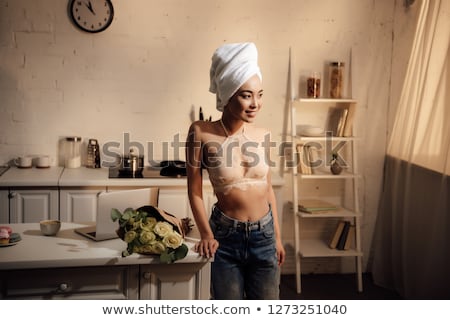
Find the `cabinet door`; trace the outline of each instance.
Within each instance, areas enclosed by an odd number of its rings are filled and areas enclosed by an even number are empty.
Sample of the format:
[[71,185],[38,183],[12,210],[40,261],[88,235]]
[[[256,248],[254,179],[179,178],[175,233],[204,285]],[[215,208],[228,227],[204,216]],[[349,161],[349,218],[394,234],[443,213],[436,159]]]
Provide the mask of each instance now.
[[177,263],[168,265],[140,265],[140,299],[143,300],[151,299],[156,300],[205,300],[210,299],[210,263]]
[[0,222],[1,224],[5,224],[9,223],[9,201],[8,196],[9,194],[8,190],[0,190]]
[[80,189],[60,189],[60,220],[67,222],[91,222],[96,220],[97,206],[97,196],[99,192],[106,191],[106,188],[100,188],[84,189],[78,188]]
[[188,217],[192,217],[186,188],[181,188],[177,189],[160,189],[158,203],[158,207],[165,211],[174,215],[180,218]]
[[10,189],[10,223],[32,223],[47,219],[59,219],[58,204],[58,190],[54,189],[42,189],[20,190]]
[[108,266],[106,267],[55,268],[53,269],[10,270],[0,273],[0,299],[84,299],[84,300],[91,299],[103,300],[108,299],[132,299],[134,300],[138,298],[138,282],[139,266]]
[[[174,215],[180,218],[189,217],[193,219],[193,217],[186,188],[176,188],[166,189],[162,188],[160,191],[159,196],[158,206],[165,211]],[[206,211],[209,216],[212,206],[216,202],[216,198],[211,188],[205,187],[204,190],[204,195],[203,197]]]

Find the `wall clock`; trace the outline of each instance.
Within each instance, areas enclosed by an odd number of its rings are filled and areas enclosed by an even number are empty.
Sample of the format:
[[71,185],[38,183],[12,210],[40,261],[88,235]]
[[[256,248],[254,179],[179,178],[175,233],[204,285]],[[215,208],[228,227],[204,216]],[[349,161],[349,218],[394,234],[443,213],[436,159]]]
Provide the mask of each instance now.
[[69,14],[75,26],[86,32],[95,33],[103,31],[111,25],[114,14],[113,6],[111,0],[71,0],[69,3]]

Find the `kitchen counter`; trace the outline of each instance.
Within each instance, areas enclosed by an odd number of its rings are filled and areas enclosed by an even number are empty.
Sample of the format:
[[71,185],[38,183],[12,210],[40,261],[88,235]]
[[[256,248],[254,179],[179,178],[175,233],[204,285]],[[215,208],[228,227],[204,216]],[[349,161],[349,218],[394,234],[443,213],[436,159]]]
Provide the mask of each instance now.
[[[86,224],[65,223],[63,222],[60,230],[56,236],[45,236],[41,234],[39,223],[9,224],[13,231],[20,234],[23,239],[15,245],[4,247],[0,247],[0,270],[15,269],[49,268],[66,267],[102,266],[123,265],[150,264],[160,264],[159,257],[152,255],[141,255],[135,254],[125,257],[121,256],[122,251],[126,249],[126,243],[119,239],[106,240],[97,242],[86,238],[74,232],[74,228],[86,226]],[[201,258],[197,253],[192,250],[194,244],[194,239],[185,242],[189,249],[188,255],[183,259],[175,263],[203,263],[208,262],[208,259]]]
[[[158,187],[160,191],[158,199],[158,206],[167,211],[180,217],[192,217],[187,190],[187,177],[164,177],[159,175],[159,170],[154,168],[155,178],[109,178],[109,172],[108,168],[93,169],[84,167],[70,169],[62,167],[20,169],[12,166],[0,177],[0,223],[29,223],[47,219],[59,219],[65,222],[81,222],[96,221],[97,196],[99,192],[138,188]],[[280,221],[282,221],[283,200],[282,187],[284,182],[280,175],[272,173],[272,182],[276,198]],[[208,213],[217,200],[206,171],[203,176],[205,205]]]
[[161,263],[158,256],[133,254],[124,258],[120,255],[126,247],[126,243],[119,239],[96,242],[75,233],[74,229],[86,224],[64,223],[55,237],[42,235],[38,223],[26,223],[22,224],[9,224],[13,231],[21,234],[22,240],[14,245],[0,247],[0,300],[15,299],[102,299],[145,299],[183,300],[202,299],[210,299],[210,259],[203,258],[193,251],[194,239],[185,238],[189,251],[186,257],[171,264]]
[[[44,169],[33,168],[25,169],[21,169],[14,167],[10,167],[0,178],[0,187],[63,187],[118,186],[144,186],[149,187],[153,186],[164,187],[186,187],[187,184],[186,177],[164,177],[156,174],[154,178],[109,178],[109,173],[108,168],[102,168],[94,169],[83,167],[72,169],[61,167],[52,167]],[[275,186],[280,186],[284,184],[283,179],[278,175],[272,172],[272,184]],[[206,170],[204,173],[204,182],[207,187],[210,183]]]
[[[83,167],[75,169],[64,169],[64,170],[59,181],[59,187],[93,186],[143,186],[150,187],[154,186],[161,187],[184,187],[188,184],[185,177],[178,178],[176,177],[165,177],[159,175],[159,171],[155,170],[155,178],[109,178],[109,172],[108,168],[100,168],[94,169]],[[209,181],[205,181],[205,183],[209,183]]]
[[0,176],[0,187],[57,187],[62,173],[64,169],[63,167],[52,167],[41,169],[35,167],[22,169],[14,167],[10,167],[4,174]]

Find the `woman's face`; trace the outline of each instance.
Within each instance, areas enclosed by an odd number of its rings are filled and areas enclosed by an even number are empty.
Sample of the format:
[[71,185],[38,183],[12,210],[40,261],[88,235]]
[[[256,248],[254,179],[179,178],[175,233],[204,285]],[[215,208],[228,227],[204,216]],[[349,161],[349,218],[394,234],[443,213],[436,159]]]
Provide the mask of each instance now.
[[255,119],[257,114],[262,106],[262,97],[263,93],[261,79],[256,75],[255,75],[245,82],[232,97],[225,108],[224,107],[224,112],[227,112],[231,114],[233,118],[247,122],[252,123]]

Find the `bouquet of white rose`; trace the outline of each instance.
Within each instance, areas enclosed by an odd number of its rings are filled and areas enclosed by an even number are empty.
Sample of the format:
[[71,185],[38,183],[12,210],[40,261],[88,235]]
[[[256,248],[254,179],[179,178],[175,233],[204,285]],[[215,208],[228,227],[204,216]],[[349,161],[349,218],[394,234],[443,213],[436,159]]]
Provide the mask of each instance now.
[[162,262],[170,263],[183,258],[187,255],[188,249],[184,242],[184,235],[191,230],[190,218],[179,219],[172,215],[154,206],[144,206],[135,210],[131,208],[126,209],[123,213],[116,209],[112,209],[111,213],[111,217],[114,222],[118,220],[119,226],[117,233],[120,238],[127,243],[127,249],[121,253],[123,257],[136,253],[145,254],[154,254],[159,255]]

